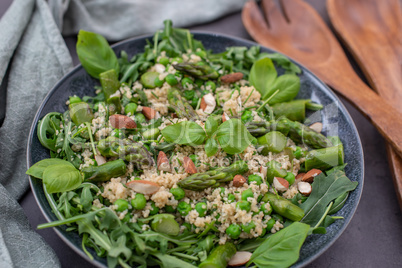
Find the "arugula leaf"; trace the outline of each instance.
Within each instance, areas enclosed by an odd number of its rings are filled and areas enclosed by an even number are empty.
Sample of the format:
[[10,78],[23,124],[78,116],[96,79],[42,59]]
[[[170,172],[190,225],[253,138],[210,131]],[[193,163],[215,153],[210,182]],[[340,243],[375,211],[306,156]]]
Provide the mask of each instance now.
[[234,154],[243,152],[251,143],[255,138],[249,133],[247,129],[241,121],[240,119],[230,119],[221,124],[216,132],[216,137],[221,147],[226,153],[230,154]]
[[251,69],[250,74],[249,81],[261,95],[263,100],[269,97],[269,93],[273,94],[270,90],[277,76],[277,72],[273,63],[271,59],[267,58],[262,58],[254,63]]
[[255,250],[247,264],[247,266],[253,263],[258,267],[287,267],[298,261],[300,249],[305,240],[310,229],[310,226],[306,224],[298,222],[294,222],[289,226],[270,236]]
[[153,256],[157,257],[160,261],[162,265],[162,267],[177,268],[193,268],[197,267],[180,259],[170,255],[159,253],[152,253]]
[[276,90],[280,91],[274,96],[272,98],[268,103],[272,105],[272,104],[290,101],[296,97],[300,89],[300,79],[297,75],[291,74],[285,74],[276,78],[274,82],[270,85],[265,93],[262,97],[262,99],[266,99],[270,97]]
[[312,185],[312,191],[310,195],[306,201],[299,206],[305,211],[305,215],[301,221],[312,226],[314,226],[319,222],[321,218],[328,206],[330,202],[340,196],[347,192],[351,191],[355,189],[358,183],[350,181],[345,175],[345,173],[341,171],[336,171],[327,176],[322,173],[314,178],[314,181]]
[[58,164],[52,165],[46,168],[43,172],[43,182],[46,186],[48,192],[51,193],[70,191],[75,189],[82,183],[83,179],[80,172],[76,168],[70,164]]
[[208,138],[205,145],[205,151],[208,157],[210,157],[214,155],[218,152],[219,148],[217,141],[213,138]]
[[206,135],[204,129],[196,123],[192,121],[182,121],[182,122],[172,125],[165,127],[161,132],[166,141],[175,143],[180,144],[191,145],[189,146],[199,145],[203,144],[206,138]]
[[44,159],[36,163],[32,166],[26,171],[26,174],[34,177],[40,179],[42,179],[43,173],[46,168],[53,165],[58,164],[64,164],[69,165],[73,167],[73,165],[69,162],[61,159],[55,158],[51,158],[47,159]]
[[82,65],[87,72],[93,77],[99,79],[99,75],[104,72],[112,69],[116,69],[116,73],[119,73],[119,66],[117,58],[114,52],[104,37],[98,34],[91,32],[80,30],[78,36],[76,48],[78,57]]
[[350,193],[346,192],[342,194],[335,199],[333,204],[329,212],[327,213],[330,215],[335,213],[341,209],[344,205]]

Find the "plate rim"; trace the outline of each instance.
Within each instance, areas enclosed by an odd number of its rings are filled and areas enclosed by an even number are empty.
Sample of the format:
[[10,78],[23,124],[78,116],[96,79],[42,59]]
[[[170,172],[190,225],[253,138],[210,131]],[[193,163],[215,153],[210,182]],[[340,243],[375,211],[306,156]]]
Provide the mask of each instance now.
[[[358,191],[356,201],[353,205],[348,218],[343,219],[344,223],[330,241],[314,253],[300,262],[299,261],[292,265],[292,267],[302,267],[310,263],[319,257],[335,243],[344,232],[349,225],[355,213],[360,202],[363,190],[365,173],[364,162],[364,152],[361,140],[360,135],[352,117],[341,100],[328,85],[318,78],[315,74],[302,64],[287,55],[269,47],[264,46],[253,41],[239,37],[215,32],[198,30],[190,30],[191,34],[197,35],[202,35],[210,37],[230,39],[244,44],[248,46],[257,46],[285,56],[301,68],[303,72],[307,72],[317,83],[322,85],[333,98],[337,100],[337,104],[345,115],[347,121],[351,124],[353,133],[357,135],[358,146],[359,150],[357,154],[361,155],[360,170],[360,180],[358,185],[354,191]],[[83,68],[81,63],[79,63],[58,80],[41,102],[32,122],[27,141],[27,149],[26,158],[27,168],[32,166],[31,157],[32,143],[36,125],[39,120],[39,116],[50,97],[56,92],[58,87],[69,77]],[[59,227],[52,228],[61,239],[72,249],[92,265],[103,268],[107,266],[95,259],[91,260],[84,252],[81,248],[72,243],[62,232],[63,230]],[[126,39],[115,43],[110,47],[114,50],[123,45],[143,39],[151,39],[154,34],[145,34]],[[36,202],[45,219],[49,222],[51,221],[50,217],[45,211],[40,202],[34,187],[32,177],[28,175],[30,187]]]

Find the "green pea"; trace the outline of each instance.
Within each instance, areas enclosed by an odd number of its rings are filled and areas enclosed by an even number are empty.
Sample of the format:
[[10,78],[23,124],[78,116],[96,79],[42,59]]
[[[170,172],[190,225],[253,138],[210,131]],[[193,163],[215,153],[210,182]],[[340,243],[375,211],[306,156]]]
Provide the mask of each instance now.
[[164,83],[164,80],[160,80],[159,77],[160,76],[157,76],[154,81],[155,86],[158,87],[162,87]]
[[186,90],[182,91],[184,97],[188,100],[192,100],[194,98],[195,92],[194,90]]
[[192,210],[191,205],[183,201],[181,201],[178,205],[177,207],[177,211],[184,217]]
[[144,138],[144,139],[149,140],[153,140],[157,139],[160,133],[160,132],[158,128],[153,128],[149,129],[143,132],[142,134]]
[[160,209],[157,207],[156,206],[154,201],[151,201],[151,207],[149,215],[150,213],[150,215],[154,215],[158,213]]
[[70,97],[69,98],[69,102],[70,104],[82,102],[81,98],[77,96],[72,96]]
[[254,229],[256,226],[254,222],[252,221],[250,221],[250,222],[246,224],[242,224],[241,226],[243,231],[247,233],[250,233],[252,229]]
[[198,51],[197,50],[195,54],[200,57],[203,58],[207,57],[206,56],[206,52],[201,50]]
[[235,195],[233,194],[229,194],[227,198],[229,202],[230,203],[235,201]]
[[262,229],[262,232],[260,236],[258,237],[262,237],[266,234],[267,230],[268,229]]
[[287,171],[286,170],[281,168],[281,164],[278,162],[273,160],[267,163],[267,174],[266,176],[268,183],[272,184],[273,182],[273,178],[276,177],[280,177],[282,178],[286,176],[287,175]]
[[178,187],[170,189],[170,193],[174,196],[175,200],[180,200],[184,198],[185,196],[185,192],[182,188]]
[[171,86],[173,86],[177,84],[178,82],[177,77],[176,79],[175,75],[171,74],[168,74],[165,78],[166,82]]
[[187,88],[187,85],[192,85],[193,81],[190,79],[192,78],[186,77],[182,79],[181,82],[182,86],[185,88]]
[[166,205],[164,208],[167,213],[175,213],[176,211],[175,207],[174,209],[173,206],[169,205]]
[[291,172],[287,172],[287,175],[283,178],[286,179],[289,183],[289,185],[292,185],[295,181],[295,175]]
[[125,106],[124,110],[126,115],[131,114],[129,115],[134,115],[136,112],[138,105],[135,103],[129,103]]
[[145,116],[141,113],[136,113],[135,115],[135,119],[136,123],[140,124],[146,122],[146,120]]
[[128,205],[129,205],[127,200],[121,199],[119,199],[114,202],[115,207],[116,206],[117,206],[116,211],[117,211],[121,212],[126,210],[128,209]]
[[253,118],[252,111],[248,110],[246,110],[242,113],[241,120],[244,123],[251,121],[252,121]]
[[169,58],[165,57],[161,57],[159,60],[159,63],[165,66],[168,64],[169,64]]
[[173,62],[171,63],[177,62],[178,63],[182,63],[183,61],[183,59],[179,57],[176,57],[171,60]]
[[159,73],[157,72],[145,72],[141,77],[141,82],[144,87],[152,89],[156,87],[155,82],[155,78],[159,76]]
[[240,210],[244,210],[248,212],[251,210],[251,206],[250,202],[242,200],[236,203],[236,208]]
[[304,152],[301,147],[297,146],[296,145],[296,150],[293,152],[294,156],[298,159],[302,158],[304,156]]
[[267,222],[267,225],[266,230],[269,232],[271,232],[271,230],[276,222],[276,220],[272,218]]
[[254,195],[252,189],[246,189],[248,190],[244,190],[241,195],[241,199],[245,201],[247,201],[247,198],[252,197],[250,198],[254,198]]
[[213,92],[216,88],[216,84],[212,81],[207,81],[205,84],[205,86],[208,90],[208,86]]
[[262,180],[261,176],[253,174],[251,175],[249,175],[248,178],[248,184],[251,184],[252,182],[256,182],[257,185],[261,185],[263,182],[263,178]]
[[204,202],[200,202],[195,205],[195,210],[199,213],[199,217],[204,217],[206,213],[207,209],[207,204]]
[[135,198],[131,200],[131,204],[134,209],[139,210],[144,209],[146,205],[146,199],[143,194],[137,193],[135,196]]
[[266,204],[268,203],[262,202],[261,204],[260,211],[262,211],[264,215],[271,215],[273,210],[272,209],[271,205],[269,211],[266,207]]
[[125,137],[124,132],[124,130],[120,129],[115,129],[111,132],[110,136],[112,136],[118,138],[123,138]]
[[241,227],[237,224],[232,224],[225,230],[227,231],[225,231],[228,236],[233,239],[238,239],[241,233]]

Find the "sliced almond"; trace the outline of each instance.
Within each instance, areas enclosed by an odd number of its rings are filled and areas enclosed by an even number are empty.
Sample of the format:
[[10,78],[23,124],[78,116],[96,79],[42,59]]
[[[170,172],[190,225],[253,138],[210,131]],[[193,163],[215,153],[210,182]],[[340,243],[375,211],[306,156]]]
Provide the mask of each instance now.
[[314,130],[315,131],[319,133],[321,133],[323,128],[323,124],[320,122],[316,122],[309,126],[309,128]]
[[252,255],[252,253],[245,251],[237,251],[232,257],[229,261],[228,264],[230,266],[241,266],[246,264],[250,259]]
[[150,181],[144,180],[133,180],[135,181],[128,182],[126,185],[134,191],[138,193],[144,194],[148,195],[156,193],[159,190],[160,186],[156,183]]
[[322,173],[322,171],[317,169],[312,169],[306,173],[302,178],[302,181],[305,182],[311,183],[313,182],[315,177],[321,173]]
[[149,107],[142,107],[142,112],[145,117],[149,120],[156,118],[157,118],[157,112],[153,109]]
[[304,181],[297,183],[298,187],[298,189],[300,193],[306,196],[309,196],[312,190],[312,187],[310,183],[306,182],[302,182]]
[[194,163],[190,158],[186,156],[186,157],[183,158],[183,166],[186,172],[190,174],[194,174],[197,173],[197,170]]
[[269,169],[265,166],[261,166],[260,168],[260,172],[263,176],[263,179],[265,179],[267,175],[267,170]]
[[228,115],[224,112],[222,115],[222,122],[224,122],[230,119]]
[[98,154],[97,153],[94,157],[98,165],[98,166],[102,165],[106,163],[106,161],[105,157],[101,156],[103,155]]
[[238,81],[242,79],[243,77],[243,73],[239,72],[235,72],[237,73],[233,73],[222,76],[220,79],[223,83],[233,83]]
[[246,178],[245,178],[241,175],[235,175],[235,177],[233,179],[233,186],[236,187],[240,187],[247,182]]
[[281,192],[283,192],[289,189],[289,182],[283,178],[279,177],[274,177],[273,181],[273,185],[275,189]]
[[171,167],[169,163],[169,161],[166,155],[163,151],[160,151],[158,155],[157,162],[157,166],[158,170],[163,171],[167,171],[167,172],[171,171]]
[[204,95],[201,100],[200,107],[205,113],[210,114],[213,112],[216,106],[216,102],[215,97],[211,94],[213,93],[209,93],[205,95]]
[[124,115],[118,114],[114,114],[109,117],[109,121],[113,128],[122,129],[122,128],[129,129],[133,129],[137,127],[135,121],[129,117]]

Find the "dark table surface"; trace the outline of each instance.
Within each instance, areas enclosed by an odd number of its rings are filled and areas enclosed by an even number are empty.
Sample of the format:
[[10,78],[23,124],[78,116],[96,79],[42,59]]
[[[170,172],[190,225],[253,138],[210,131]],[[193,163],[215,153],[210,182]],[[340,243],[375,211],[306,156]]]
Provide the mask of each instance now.
[[[358,129],[363,146],[365,158],[365,178],[363,194],[357,211],[346,230],[334,244],[323,254],[306,267],[402,267],[402,222],[401,211],[398,205],[389,168],[383,139],[373,126],[349,103],[341,98],[351,115]],[[58,256],[63,267],[94,267],[67,246],[56,234],[51,228],[37,231],[55,251]],[[251,40],[241,21],[240,11],[209,23],[195,26],[189,28],[195,30],[202,30],[231,35]],[[20,202],[30,222],[31,226],[35,229],[38,224],[46,222],[33,196],[32,192],[28,191]],[[325,6],[325,0],[305,0],[315,7],[327,23],[328,17]],[[75,51],[76,37],[66,37],[65,40],[74,59],[74,64],[79,64]],[[12,0],[0,0],[0,17],[4,14]]]

